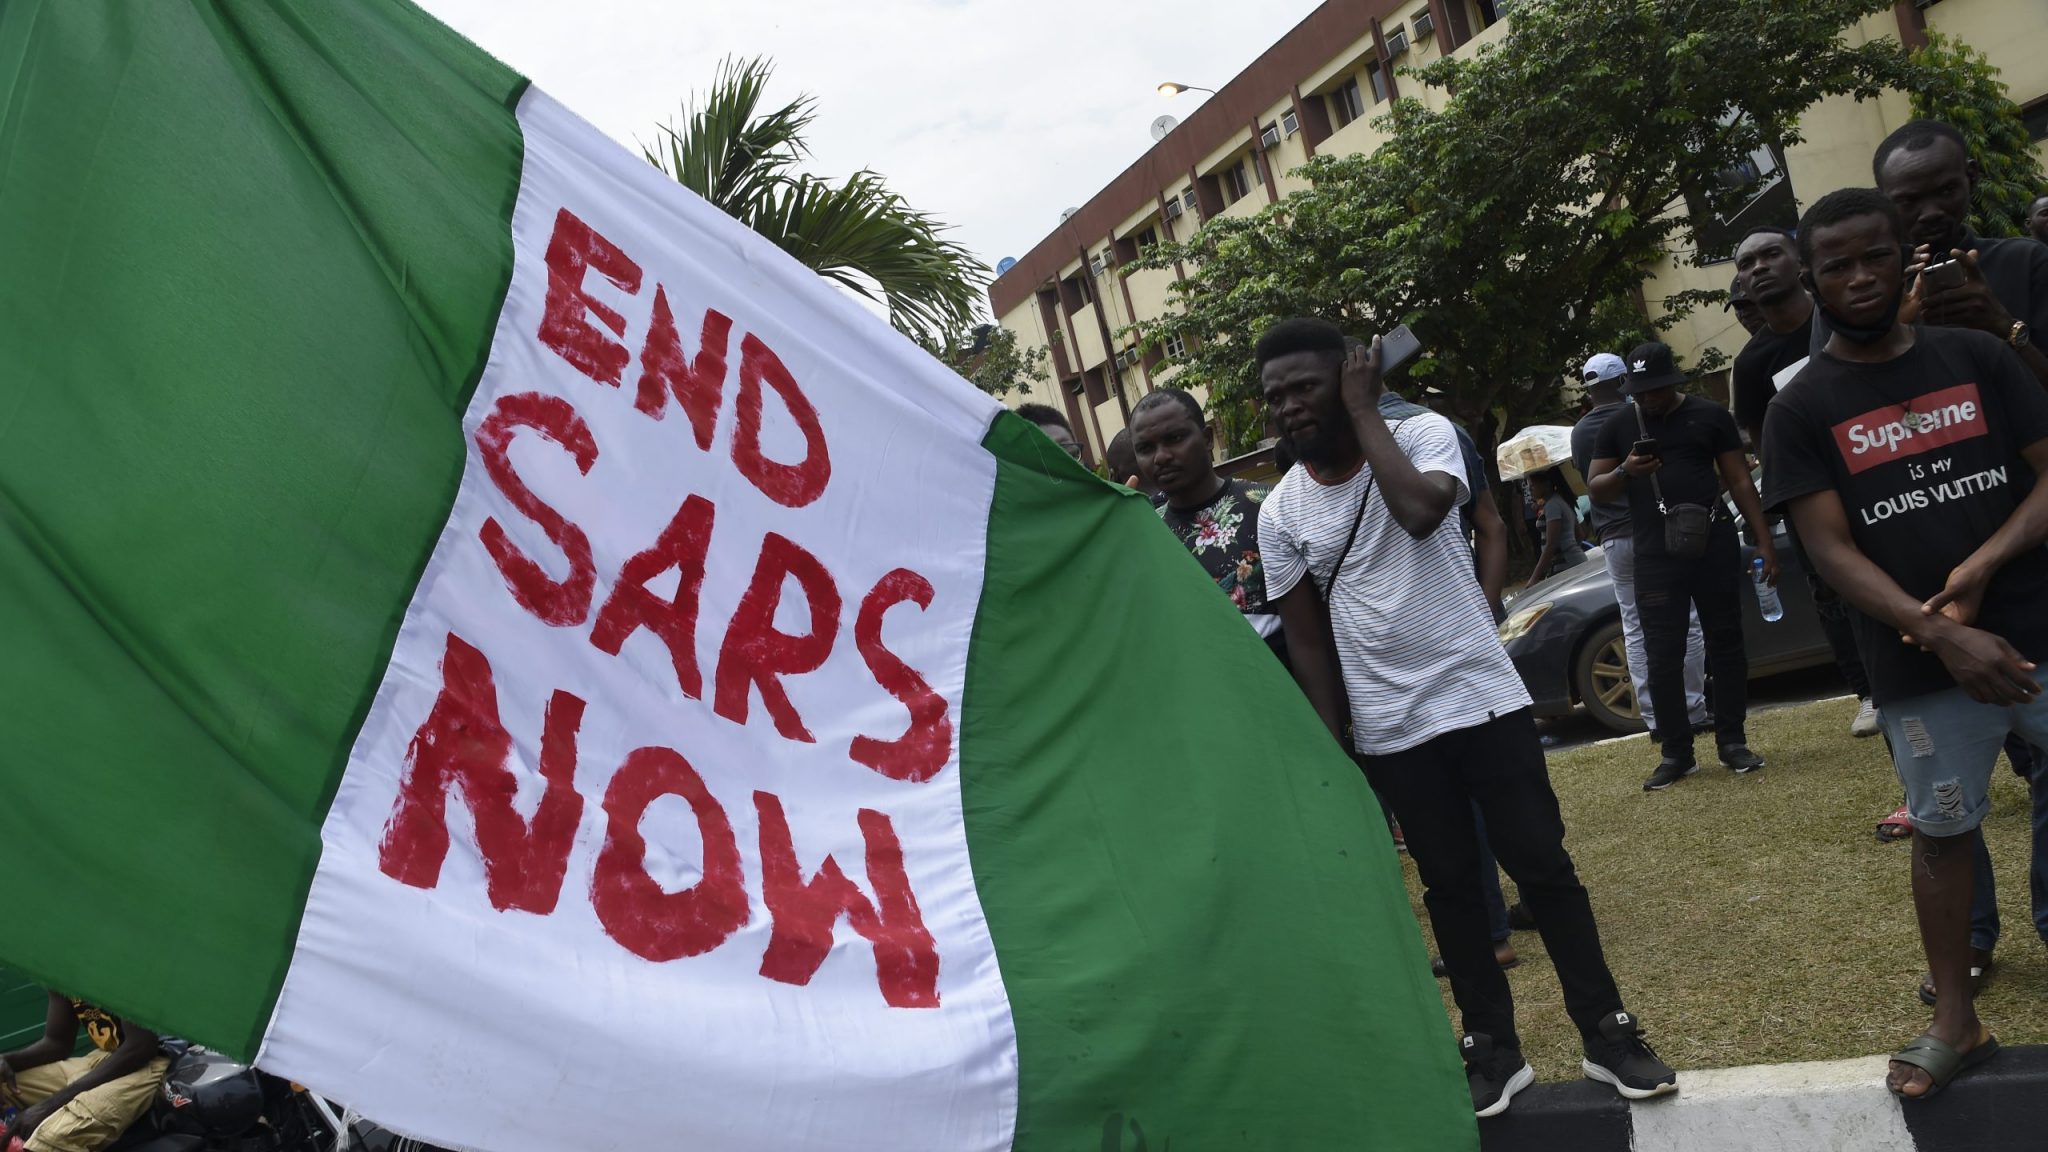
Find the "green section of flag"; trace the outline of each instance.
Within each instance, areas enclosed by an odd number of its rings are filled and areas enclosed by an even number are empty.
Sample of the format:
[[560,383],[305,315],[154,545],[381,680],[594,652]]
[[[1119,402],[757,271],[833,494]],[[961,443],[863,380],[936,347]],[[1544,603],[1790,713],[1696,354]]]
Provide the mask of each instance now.
[[970,854],[1016,1025],[1020,1063],[1017,1149],[1377,1149],[1477,1149],[1476,1131],[1459,1060],[1382,818],[1359,772],[1329,737],[1283,668],[1138,496],[1114,494],[1016,416],[1002,415],[984,442],[998,462],[985,576],[963,701],[961,773]]
[[7,0],[0,16],[0,584],[0,735],[9,786],[0,802],[0,873],[10,880],[0,957],[29,973],[137,1019],[246,1055],[262,1037],[319,850],[318,827],[412,591],[452,500],[464,457],[459,418],[481,369],[511,267],[510,217],[522,155],[512,106],[524,82],[468,43],[402,2]]

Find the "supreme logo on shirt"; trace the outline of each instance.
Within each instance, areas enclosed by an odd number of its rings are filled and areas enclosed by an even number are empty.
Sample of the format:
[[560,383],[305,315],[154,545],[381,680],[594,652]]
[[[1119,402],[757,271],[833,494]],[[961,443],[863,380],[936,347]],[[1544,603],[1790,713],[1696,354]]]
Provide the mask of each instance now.
[[1985,434],[1987,430],[1980,393],[1974,381],[1915,398],[1907,405],[1887,405],[1834,425],[1836,443],[1851,474]]

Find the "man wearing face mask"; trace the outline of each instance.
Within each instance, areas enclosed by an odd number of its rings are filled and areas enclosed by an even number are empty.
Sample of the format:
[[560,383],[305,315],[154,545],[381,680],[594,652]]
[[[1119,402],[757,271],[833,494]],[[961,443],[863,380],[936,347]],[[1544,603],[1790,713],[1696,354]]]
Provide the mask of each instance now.
[[2048,490],[2036,478],[2048,468],[2048,400],[2007,343],[1988,333],[1898,322],[1906,265],[1905,226],[1893,201],[1874,189],[1845,189],[1822,198],[1807,211],[1799,232],[1802,261],[1835,330],[1822,353],[1772,404],[1767,415],[1765,470],[1768,502],[1790,510],[1804,545],[1824,578],[1855,606],[1861,648],[1913,821],[1913,903],[1938,997],[1932,1025],[1894,1057],[1887,1085],[1903,1098],[1924,1098],[1998,1051],[1969,996],[1973,839],[1987,811],[1991,771],[2001,740],[2015,731],[2037,744],[2048,739],[2048,711],[2035,661],[2048,658],[2048,550]]

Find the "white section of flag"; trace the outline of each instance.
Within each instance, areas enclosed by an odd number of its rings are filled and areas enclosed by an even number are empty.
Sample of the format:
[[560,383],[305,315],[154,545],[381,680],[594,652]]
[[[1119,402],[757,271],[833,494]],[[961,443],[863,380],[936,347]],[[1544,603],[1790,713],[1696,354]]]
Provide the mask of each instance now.
[[[672,184],[536,89],[519,106],[526,160],[514,218],[515,270],[486,371],[465,419],[469,455],[451,517],[407,612],[397,647],[323,829],[324,853],[260,1063],[420,1138],[508,1152],[689,1149],[965,1152],[1009,1147],[1017,1106],[1015,1030],[970,867],[961,810],[958,743],[967,652],[980,594],[995,464],[979,443],[997,406],[756,236]],[[548,916],[491,908],[467,803],[455,788],[446,803],[453,843],[432,890],[403,885],[379,870],[378,853],[413,739],[441,688],[440,662],[451,630],[490,659],[524,817],[538,804],[542,711],[556,688],[586,699],[575,778],[585,804],[558,907]],[[477,533],[493,517],[522,551],[560,578],[564,556],[484,475],[474,433],[500,396],[533,390],[566,398],[589,425],[600,455],[584,475],[563,449],[528,430],[514,437],[510,460],[527,486],[590,535],[601,606],[625,560],[650,544],[692,492],[717,506],[696,634],[705,698],[684,698],[664,647],[646,630],[632,634],[616,658],[591,646],[590,624],[547,626],[517,604]],[[594,862],[605,835],[604,787],[626,754],[645,745],[675,749],[701,774],[737,835],[750,903],[750,921],[707,954],[654,964],[628,952],[604,932],[589,899]],[[781,798],[805,880],[829,853],[869,895],[858,809],[886,812],[900,837],[910,884],[940,955],[938,1008],[890,1008],[878,990],[874,949],[839,919],[831,952],[808,986],[775,982],[758,974],[772,921],[762,897],[755,789]],[[712,714],[712,686],[722,638],[768,531],[790,538],[822,559],[843,595],[839,637],[825,666],[785,683],[816,744],[782,739],[755,694],[744,727]],[[735,471],[731,458],[739,341],[749,331],[771,346],[817,408],[832,453],[832,481],[817,502],[793,511],[768,500]],[[637,353],[621,389],[593,382],[535,339],[548,286],[543,254],[563,206],[632,255],[647,276],[636,297],[589,277],[590,289],[626,315],[625,345]],[[864,593],[896,566],[916,569],[936,590],[928,610],[902,603],[886,615],[886,644],[947,700],[956,742],[947,768],[923,784],[890,780],[847,757],[851,737],[901,734],[906,709],[876,684],[855,647],[852,624]],[[656,281],[664,286],[690,353],[706,306],[733,319],[726,391],[710,452],[699,451],[681,410],[656,423],[634,409],[634,386]],[[703,847],[688,805],[666,796],[643,819],[648,871],[672,891],[696,882]],[[801,457],[803,441],[770,393],[763,442],[772,460]]]

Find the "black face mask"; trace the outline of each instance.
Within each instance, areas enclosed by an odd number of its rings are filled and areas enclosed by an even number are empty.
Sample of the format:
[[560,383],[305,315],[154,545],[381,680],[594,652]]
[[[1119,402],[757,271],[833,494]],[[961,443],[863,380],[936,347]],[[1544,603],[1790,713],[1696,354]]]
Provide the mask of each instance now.
[[1864,345],[1874,344],[1885,338],[1896,325],[1903,301],[1903,291],[1895,294],[1877,325],[1869,327],[1854,324],[1835,313],[1824,302],[1811,275],[1802,272],[1801,281],[1813,299],[1817,310],[1831,331],[1852,342]]

